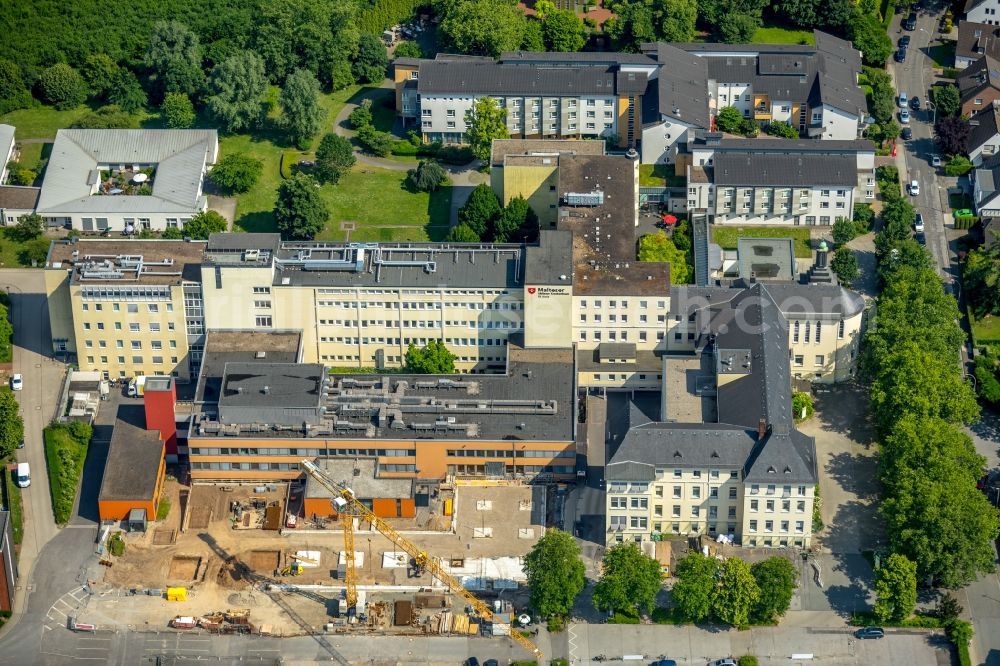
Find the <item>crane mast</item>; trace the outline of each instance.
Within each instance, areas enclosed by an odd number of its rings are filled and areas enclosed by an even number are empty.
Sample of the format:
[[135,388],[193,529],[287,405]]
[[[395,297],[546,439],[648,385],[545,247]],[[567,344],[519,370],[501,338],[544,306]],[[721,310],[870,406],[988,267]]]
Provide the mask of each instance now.
[[506,627],[510,637],[540,660],[542,652],[534,643],[512,627],[496,620],[491,607],[467,590],[433,558],[415,544],[410,541],[358,500],[349,487],[332,479],[329,475],[311,460],[303,460],[302,465],[305,471],[333,495],[333,503],[343,520],[345,511],[351,515],[344,524],[345,547],[347,551],[348,605],[351,606],[351,590],[354,589],[354,604],[357,600],[354,572],[353,532],[351,528],[355,514],[367,521],[380,533],[409,555],[419,567],[425,567],[432,575],[443,583],[455,594],[461,596],[477,615],[487,621]]

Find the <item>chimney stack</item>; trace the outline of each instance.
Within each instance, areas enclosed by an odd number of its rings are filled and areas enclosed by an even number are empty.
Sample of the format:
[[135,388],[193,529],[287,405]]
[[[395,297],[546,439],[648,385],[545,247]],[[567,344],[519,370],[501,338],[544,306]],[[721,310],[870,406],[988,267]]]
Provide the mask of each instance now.
[[759,419],[758,428],[757,432],[759,441],[763,440],[767,432],[767,422],[763,417]]

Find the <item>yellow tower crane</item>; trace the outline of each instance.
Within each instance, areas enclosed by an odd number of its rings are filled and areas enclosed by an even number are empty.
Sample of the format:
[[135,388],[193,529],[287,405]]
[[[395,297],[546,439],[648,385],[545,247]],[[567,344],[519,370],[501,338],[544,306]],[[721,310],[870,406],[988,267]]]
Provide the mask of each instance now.
[[[342,483],[334,480],[323,470],[311,460],[302,460],[302,466],[312,477],[333,495],[333,503],[344,522],[345,547],[347,552],[347,583],[348,605],[357,601],[353,545],[353,518],[357,516],[367,521],[380,533],[412,557],[416,565],[427,569],[454,593],[462,597],[481,618],[492,623],[504,625],[497,621],[491,608],[466,589],[434,559],[398,532],[357,499],[351,489]],[[542,651],[531,641],[515,629],[506,625],[509,636],[541,661]]]

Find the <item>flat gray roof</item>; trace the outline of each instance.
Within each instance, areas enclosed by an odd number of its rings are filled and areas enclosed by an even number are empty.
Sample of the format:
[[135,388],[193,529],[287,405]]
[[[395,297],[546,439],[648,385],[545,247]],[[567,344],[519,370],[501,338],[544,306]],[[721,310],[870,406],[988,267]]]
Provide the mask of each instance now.
[[294,363],[298,361],[301,337],[301,331],[276,331],[262,332],[258,330],[209,330],[206,334],[203,356],[195,396],[195,403],[217,404],[221,394],[222,383],[226,365],[230,363]]
[[468,94],[547,96],[572,95],[598,95],[612,97],[616,95],[616,73],[614,67],[608,64],[548,67],[529,67],[501,64],[493,61],[467,60],[435,60],[421,62],[417,88],[422,95],[447,94]]
[[[380,477],[377,457],[343,458],[326,458],[320,457],[316,462],[333,480],[342,482],[352,490],[357,498],[362,500],[379,499],[409,499],[413,497],[414,479]],[[316,498],[332,498],[333,494],[310,475],[306,475],[306,485],[304,497],[311,499]]]
[[247,407],[261,407],[278,405],[285,408],[306,407],[315,408],[321,400],[321,390],[325,369],[321,364],[230,362],[225,367],[219,404],[220,411],[232,406]]

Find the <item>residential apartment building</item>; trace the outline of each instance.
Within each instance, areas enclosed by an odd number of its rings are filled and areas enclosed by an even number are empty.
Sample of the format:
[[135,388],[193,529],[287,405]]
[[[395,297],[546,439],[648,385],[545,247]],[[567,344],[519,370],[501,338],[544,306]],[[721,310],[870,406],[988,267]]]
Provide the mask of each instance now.
[[675,163],[696,130],[714,131],[714,118],[724,107],[735,107],[747,118],[763,124],[782,122],[793,126],[805,137],[837,141],[860,138],[867,110],[864,93],[857,84],[861,66],[860,52],[848,41],[814,30],[815,45],[734,45],[707,43],[643,45],[643,52],[661,65],[650,76],[651,90],[655,85],[655,94],[647,94],[648,104],[644,107],[642,141],[642,163]]
[[396,64],[397,108],[405,122],[419,122],[424,140],[451,143],[465,143],[466,115],[478,98],[491,97],[506,111],[507,128],[513,138],[563,138],[612,139],[622,146],[637,142],[641,115],[641,99],[646,89],[647,75],[655,65],[642,55],[607,53],[539,53],[517,52],[503,55],[500,59],[447,55],[440,55],[434,60],[406,61]]
[[967,21],[973,23],[995,26],[1000,25],[1000,1],[996,0],[967,0],[964,7],[965,18],[962,23]]
[[501,477],[566,481],[576,477],[576,387],[573,380],[572,350],[524,349],[515,338],[510,345],[504,374],[456,377],[436,376],[338,374],[325,364],[303,362],[299,333],[282,331],[249,335],[245,332],[209,331],[187,441],[187,451],[193,480],[248,481],[295,479],[301,475],[300,464],[304,458],[344,459],[373,458],[381,478],[443,480],[449,477]]
[[102,372],[106,378],[123,378],[141,375],[171,375],[187,382],[197,370],[197,354],[204,332],[200,303],[200,269],[205,247],[205,242],[146,240],[78,239],[52,242],[44,271],[53,352],[74,353],[81,370]]
[[998,104],[1000,100],[1000,63],[991,56],[981,56],[970,64],[956,79],[956,85],[959,90],[961,102],[961,115],[970,117],[982,110]]
[[1000,152],[1000,107],[991,106],[973,115],[969,120],[970,130],[967,142],[967,153],[973,164],[977,167],[990,160]]
[[65,227],[84,232],[138,233],[143,230],[162,231],[167,228],[182,228],[191,217],[207,209],[207,199],[203,192],[204,178],[219,154],[216,130],[198,130],[62,129],[57,132],[35,210],[49,225]]
[[713,224],[804,225],[831,225],[840,217],[852,217],[854,204],[873,201],[875,197],[875,152],[873,144],[865,140],[815,142],[802,140],[768,139],[723,139],[720,134],[702,134],[691,147],[691,164],[687,167],[688,185],[688,211],[693,216],[703,216]]
[[[766,285],[757,283],[741,290],[728,289],[730,298],[697,310],[695,318],[701,323],[693,356],[667,358],[665,368],[677,363],[682,377],[693,371],[692,362],[706,372],[693,391],[685,380],[673,386],[665,383],[660,419],[651,421],[641,410],[627,410],[628,429],[607,466],[606,523],[608,542],[645,541],[664,535],[732,535],[741,545],[753,547],[810,547],[814,488],[818,478],[814,440],[795,429],[791,406],[791,379],[788,364],[788,323]],[[694,418],[678,419],[677,415],[686,413]]]
[[994,25],[963,20],[958,27],[958,37],[956,42],[955,61],[955,67],[961,70],[968,67],[984,56],[988,56],[994,59],[1000,58],[1000,45],[997,40],[1000,36],[1000,28]]

